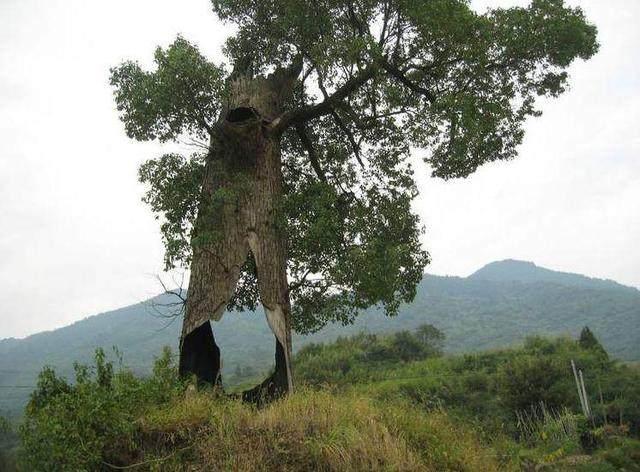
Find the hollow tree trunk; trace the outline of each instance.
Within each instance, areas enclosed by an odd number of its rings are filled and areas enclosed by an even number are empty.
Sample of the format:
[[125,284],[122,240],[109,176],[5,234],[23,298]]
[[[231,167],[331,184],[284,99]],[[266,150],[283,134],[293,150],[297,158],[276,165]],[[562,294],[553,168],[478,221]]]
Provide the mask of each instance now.
[[270,327],[276,338],[275,373],[261,384],[243,394],[245,400],[256,401],[276,397],[292,389],[290,308],[287,279],[286,239],[278,217],[278,209],[282,193],[282,179],[279,137],[270,134],[269,122],[280,113],[281,103],[291,89],[292,79],[282,70],[266,78],[237,77],[231,84],[229,103],[212,139],[206,166],[199,212],[194,233],[193,256],[186,309],[181,338],[180,371],[182,375],[194,374],[202,381],[220,383],[221,359],[209,320],[219,320],[235,290],[243,266],[250,250],[255,259],[260,297]]

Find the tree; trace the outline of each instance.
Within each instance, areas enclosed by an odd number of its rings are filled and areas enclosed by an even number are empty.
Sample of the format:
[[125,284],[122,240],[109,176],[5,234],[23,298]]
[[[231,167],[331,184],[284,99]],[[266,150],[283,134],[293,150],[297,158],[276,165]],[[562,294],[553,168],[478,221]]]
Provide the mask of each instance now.
[[209,61],[181,36],[166,49],[156,49],[154,70],[146,71],[133,61],[111,69],[116,103],[128,136],[138,140],[174,141],[188,139],[200,149],[191,156],[168,154],[144,163],[139,178],[149,185],[145,200],[161,218],[167,267],[190,266],[191,272],[181,342],[180,370],[211,382],[219,378],[219,352],[208,320],[220,318],[225,309],[254,308],[260,300],[277,341],[275,374],[244,396],[276,395],[291,388],[291,329],[308,333],[331,321],[350,322],[362,308],[378,304],[390,315],[396,314],[401,303],[411,301],[429,258],[419,242],[422,226],[410,206],[417,193],[409,160],[411,148],[423,148],[433,175],[445,179],[468,176],[485,162],[514,158],[527,117],[540,115],[534,104],[537,97],[556,97],[567,89],[567,67],[577,58],[588,59],[597,51],[596,28],[587,22],[581,9],[564,6],[563,0],[535,0],[526,8],[493,9],[478,15],[465,0],[268,0],[212,0],[217,18],[236,25],[237,31],[224,46],[231,72]]
[[606,359],[608,359],[608,355],[606,351],[602,345],[587,325],[581,331],[578,343],[581,348],[587,350],[597,353],[601,355]]

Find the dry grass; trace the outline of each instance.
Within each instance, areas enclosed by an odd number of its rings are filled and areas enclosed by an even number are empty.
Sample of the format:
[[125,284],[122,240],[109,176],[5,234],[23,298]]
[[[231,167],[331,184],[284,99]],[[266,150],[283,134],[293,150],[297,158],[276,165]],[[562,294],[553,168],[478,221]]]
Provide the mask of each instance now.
[[404,404],[380,404],[356,394],[335,395],[327,392],[302,391],[260,410],[237,402],[218,398],[206,392],[197,393],[163,408],[148,412],[140,422],[146,459],[171,456],[159,466],[156,461],[157,470],[182,470],[303,471],[309,470],[332,471],[388,470],[393,471],[490,471],[499,469],[490,451],[482,446],[472,432],[456,424],[443,412],[424,413]]

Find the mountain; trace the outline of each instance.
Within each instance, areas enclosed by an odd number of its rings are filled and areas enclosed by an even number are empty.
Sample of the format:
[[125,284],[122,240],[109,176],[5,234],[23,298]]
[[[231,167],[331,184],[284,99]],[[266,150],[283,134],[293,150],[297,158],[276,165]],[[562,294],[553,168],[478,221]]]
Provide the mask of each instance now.
[[[640,360],[640,291],[609,281],[549,270],[527,262],[508,260],[490,263],[467,278],[426,275],[418,286],[415,302],[402,307],[398,317],[388,318],[376,309],[367,310],[350,326],[330,325],[314,335],[294,337],[294,349],[311,342],[326,342],[361,331],[384,332],[412,329],[429,322],[445,333],[447,352],[464,352],[512,345],[533,334],[549,335],[568,334],[575,336],[583,326],[588,325],[613,357],[629,361]],[[177,349],[181,320],[167,318],[176,299],[169,295],[161,295],[148,301],[90,317],[63,328],[30,336],[24,339],[0,340],[0,409],[13,415],[19,412],[36,382],[37,375],[43,365],[51,365],[64,375],[72,378],[74,361],[89,363],[97,346],[108,350],[117,345],[126,366],[141,374],[148,372],[155,356],[165,344]],[[274,351],[274,339],[260,309],[256,312],[227,313],[213,329],[223,354],[223,374],[228,381],[238,374],[260,373],[271,365]]]
[[521,261],[510,259],[493,262],[486,265],[468,277],[474,279],[497,281],[502,282],[524,282],[528,283],[539,282],[546,282],[585,288],[602,289],[612,289],[638,291],[637,289],[619,284],[613,281],[587,277],[587,276],[576,274],[551,270],[537,266],[532,262]]

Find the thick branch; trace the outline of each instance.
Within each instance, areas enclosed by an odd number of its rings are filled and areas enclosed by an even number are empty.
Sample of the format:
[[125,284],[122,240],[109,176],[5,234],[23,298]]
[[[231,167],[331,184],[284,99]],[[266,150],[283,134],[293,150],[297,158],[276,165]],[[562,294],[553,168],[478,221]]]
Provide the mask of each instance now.
[[384,7],[383,22],[378,42],[378,45],[382,48],[385,42],[387,35],[387,30],[389,22],[390,8],[389,2],[385,1]]
[[377,66],[370,65],[348,80],[331,95],[323,101],[314,105],[306,106],[285,112],[272,123],[272,131],[277,134],[281,133],[291,125],[308,121],[330,113],[341,101],[356,91],[373,77],[377,70]]

